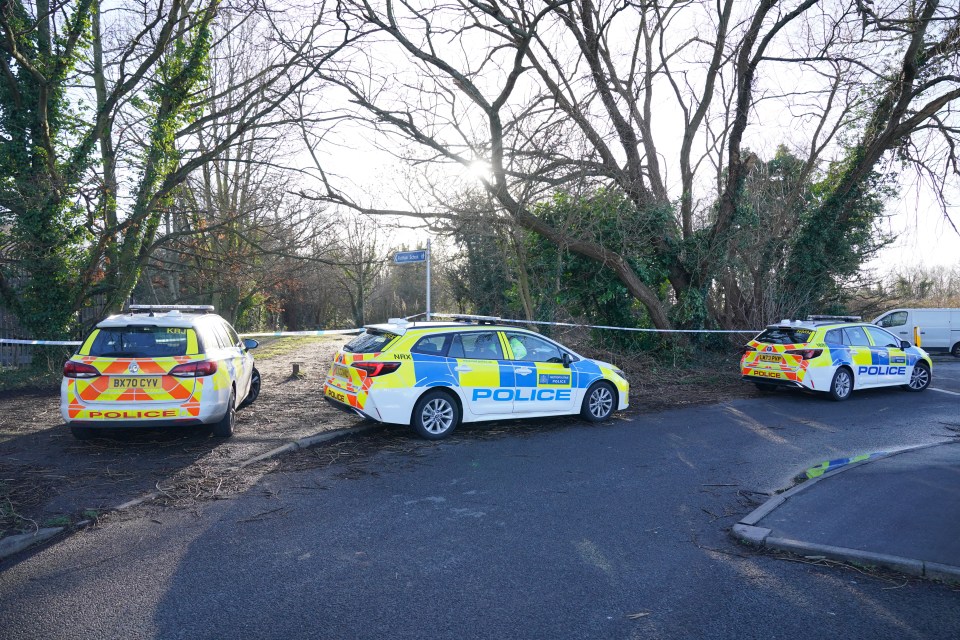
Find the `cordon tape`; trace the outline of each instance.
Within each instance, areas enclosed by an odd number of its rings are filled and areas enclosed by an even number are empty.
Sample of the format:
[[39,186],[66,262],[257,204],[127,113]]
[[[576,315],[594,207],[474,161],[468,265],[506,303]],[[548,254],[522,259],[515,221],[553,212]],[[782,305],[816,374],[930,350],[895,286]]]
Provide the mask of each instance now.
[[[703,333],[726,334],[757,334],[759,330],[718,330],[696,329],[665,329],[623,327],[574,323],[537,321],[520,319],[510,319],[500,318],[499,322],[514,324],[569,327],[649,333]],[[362,330],[358,328],[348,329],[301,331],[284,331],[249,333],[238,334],[243,338],[342,335],[356,333]],[[53,341],[0,338],[0,344],[12,344],[50,346],[80,346],[82,341]],[[449,317],[450,314],[433,314],[434,316]],[[425,314],[418,314],[407,318],[414,318]]]

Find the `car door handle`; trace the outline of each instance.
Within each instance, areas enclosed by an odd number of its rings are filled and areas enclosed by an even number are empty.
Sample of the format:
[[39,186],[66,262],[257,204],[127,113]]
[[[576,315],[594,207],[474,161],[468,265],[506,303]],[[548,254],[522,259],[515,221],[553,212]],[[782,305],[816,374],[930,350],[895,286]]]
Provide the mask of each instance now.
[[910,332],[906,331],[901,331],[898,333],[905,335],[906,335]]
[[472,368],[468,366],[462,365],[458,365],[460,366],[455,367],[455,371],[462,372],[468,372],[472,371]]
[[531,373],[532,369],[528,367],[517,367],[519,368],[515,368],[515,372],[520,374],[523,375],[527,375]]

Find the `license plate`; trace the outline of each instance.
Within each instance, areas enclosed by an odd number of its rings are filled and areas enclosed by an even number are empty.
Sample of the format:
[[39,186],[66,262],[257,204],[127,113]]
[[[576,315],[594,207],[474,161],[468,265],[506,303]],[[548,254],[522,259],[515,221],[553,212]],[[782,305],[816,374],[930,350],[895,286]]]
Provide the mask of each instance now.
[[334,366],[334,372],[336,376],[349,380],[351,379],[350,370],[348,367],[336,364]]
[[159,377],[112,377],[111,387],[115,389],[161,389],[161,382]]
[[333,387],[327,386],[324,394],[344,404],[348,404],[348,400],[346,394],[335,389]]
[[782,358],[778,355],[760,354],[758,358],[759,361],[768,362],[775,362],[779,363],[782,362]]

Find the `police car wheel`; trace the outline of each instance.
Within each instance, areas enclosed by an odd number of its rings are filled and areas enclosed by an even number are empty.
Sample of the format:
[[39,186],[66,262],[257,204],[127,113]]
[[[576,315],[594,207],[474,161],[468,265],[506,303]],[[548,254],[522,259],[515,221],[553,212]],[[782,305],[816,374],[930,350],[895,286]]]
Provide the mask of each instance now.
[[958,358],[960,358],[960,342],[956,343],[958,344],[953,345],[951,352],[952,356]]
[[612,385],[605,382],[598,382],[589,388],[584,398],[581,412],[581,416],[585,419],[592,422],[599,422],[605,420],[610,417],[614,409],[615,395]]
[[759,392],[774,392],[777,390],[777,386],[773,384],[767,383],[754,383]]
[[85,427],[79,427],[71,426],[70,429],[71,433],[76,440],[89,440],[100,436],[100,430],[95,428]]
[[441,391],[430,391],[423,395],[416,404],[413,413],[411,424],[415,431],[422,437],[426,439],[435,440],[447,437],[455,430],[460,421],[459,407],[448,393]]
[[225,438],[233,435],[236,418],[236,410],[235,406],[236,394],[235,390],[231,390],[227,411],[221,420],[213,425],[212,430],[213,436]]
[[851,372],[847,369],[842,367],[835,372],[829,391],[831,398],[837,401],[842,401],[848,399],[853,389],[853,380]]
[[909,383],[904,387],[910,391],[919,392],[925,390],[929,385],[931,381],[931,374],[929,369],[925,363],[917,363],[912,371]]
[[250,387],[247,395],[239,407],[244,408],[254,403],[257,399],[259,395],[261,386],[261,376],[259,371],[254,367],[251,377]]

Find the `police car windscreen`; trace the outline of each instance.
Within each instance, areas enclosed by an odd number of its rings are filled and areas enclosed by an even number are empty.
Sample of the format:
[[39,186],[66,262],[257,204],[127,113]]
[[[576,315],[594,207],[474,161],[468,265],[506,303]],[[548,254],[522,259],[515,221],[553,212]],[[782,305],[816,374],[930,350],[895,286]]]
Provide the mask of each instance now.
[[123,327],[101,328],[90,349],[90,355],[98,357],[137,358],[160,357],[170,357],[187,355],[187,333],[191,329],[150,326],[129,326]]
[[381,351],[398,336],[390,333],[368,330],[352,340],[343,347],[345,351],[356,353],[375,353]]
[[755,339],[756,341],[771,344],[798,344],[807,342],[812,334],[812,330],[808,329],[780,327],[769,328],[762,333]]

